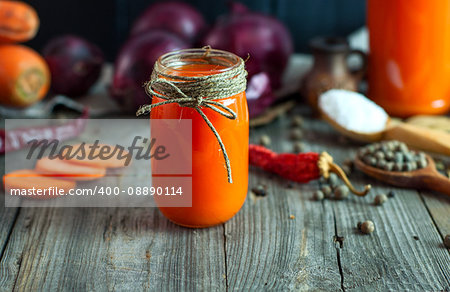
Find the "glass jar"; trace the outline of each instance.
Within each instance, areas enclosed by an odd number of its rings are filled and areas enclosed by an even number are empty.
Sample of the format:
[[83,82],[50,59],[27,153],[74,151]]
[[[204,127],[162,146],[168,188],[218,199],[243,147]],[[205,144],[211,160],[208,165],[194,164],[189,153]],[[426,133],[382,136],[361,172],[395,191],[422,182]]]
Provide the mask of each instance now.
[[[228,183],[224,157],[217,139],[212,131],[195,108],[183,107],[176,103],[167,104],[155,107],[151,110],[150,121],[158,119],[188,119],[192,121],[192,207],[158,207],[163,215],[176,224],[195,228],[212,226],[223,223],[235,215],[241,208],[246,198],[248,185],[248,156],[249,134],[249,118],[245,90],[235,95],[216,100],[236,113],[237,119],[230,119],[208,108],[201,107],[202,111],[207,117],[221,137],[230,161],[233,183]],[[182,57],[186,54],[204,53],[206,49],[188,49],[165,54],[159,58],[155,66],[170,79],[170,76],[201,76],[217,74],[236,67],[242,64],[243,60],[232,53],[218,50],[208,49],[207,57],[192,59]],[[158,97],[152,96],[152,104],[165,101]],[[177,134],[168,132],[167,135],[173,135]]]
[[441,114],[447,112],[450,106],[450,1],[444,0],[425,1],[421,0],[368,0],[368,23],[370,47],[368,75],[369,86],[367,95],[392,115],[403,117],[419,114]]

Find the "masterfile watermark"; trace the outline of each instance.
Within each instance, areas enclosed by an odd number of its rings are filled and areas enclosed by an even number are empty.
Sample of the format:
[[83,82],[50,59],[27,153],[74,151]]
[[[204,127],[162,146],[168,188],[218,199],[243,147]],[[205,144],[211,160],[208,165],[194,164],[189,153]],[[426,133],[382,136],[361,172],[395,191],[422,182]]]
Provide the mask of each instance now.
[[5,143],[15,146],[5,154],[5,184],[4,195],[6,207],[175,207],[188,207],[192,205],[192,121],[175,119],[161,120],[152,120],[151,125],[148,119],[88,119],[83,122],[84,127],[77,134],[52,131],[46,129],[67,123],[76,124],[75,120],[5,119]]
[[[101,144],[99,139],[95,140],[93,144],[88,144],[84,142],[76,145],[66,145],[60,146],[61,141],[55,139],[50,141],[46,139],[41,140],[33,139],[28,142],[30,146],[26,159],[39,159],[43,158],[47,150],[51,151],[45,156],[50,159],[73,160],[71,159],[86,160],[96,160],[94,159],[106,160],[114,158],[124,161],[123,166],[128,166],[130,163],[133,157],[138,160],[148,160],[152,159],[161,160],[168,158],[170,155],[164,145],[156,145],[156,138],[149,139],[141,136],[135,136],[130,146],[127,147],[119,144],[113,145],[109,145]],[[36,150],[39,150],[38,154],[33,156]],[[137,146],[139,141],[141,141],[141,145]]]

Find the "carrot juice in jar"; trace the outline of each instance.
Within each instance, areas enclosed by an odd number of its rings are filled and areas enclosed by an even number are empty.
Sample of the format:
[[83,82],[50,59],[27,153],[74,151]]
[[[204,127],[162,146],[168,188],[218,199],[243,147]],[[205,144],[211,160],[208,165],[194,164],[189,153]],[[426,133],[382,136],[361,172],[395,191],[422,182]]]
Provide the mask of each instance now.
[[[225,222],[235,215],[241,208],[247,195],[248,175],[249,118],[245,91],[245,84],[240,90],[233,86],[232,82],[245,82],[246,72],[243,80],[233,77],[223,80],[235,89],[235,94],[212,100],[206,104],[201,101],[189,102],[184,104],[175,102],[153,107],[150,114],[150,122],[160,119],[174,119],[181,120],[186,119],[192,121],[192,152],[185,155],[192,155],[192,207],[165,207],[158,205],[158,198],[154,198],[163,215],[176,224],[195,228],[212,226]],[[154,72],[161,72],[162,78],[171,81],[177,78],[177,82],[193,82],[190,80],[178,80],[183,77],[212,76],[231,72],[240,66],[245,73],[242,59],[231,53],[223,51],[210,49],[188,49],[165,54],[158,59]],[[215,134],[199,111],[203,113],[215,130],[223,144],[229,162],[229,170],[226,165],[223,151]],[[235,115],[235,119],[225,116],[211,107],[218,109],[224,113],[228,107]],[[168,100],[152,94],[152,105]],[[158,164],[152,162],[152,172],[157,171]],[[176,135],[176,129],[166,135]],[[212,80],[209,84],[215,86],[214,82],[220,82]],[[228,169],[232,177],[227,176]],[[221,89],[222,93],[229,89]],[[207,100],[209,96],[201,96]],[[220,103],[221,107],[214,103]]]
[[421,0],[368,0],[368,23],[370,47],[368,77],[369,81],[368,96],[380,105],[392,115],[403,117],[419,114],[441,114],[447,112],[450,107],[450,1],[446,0],[425,1]]

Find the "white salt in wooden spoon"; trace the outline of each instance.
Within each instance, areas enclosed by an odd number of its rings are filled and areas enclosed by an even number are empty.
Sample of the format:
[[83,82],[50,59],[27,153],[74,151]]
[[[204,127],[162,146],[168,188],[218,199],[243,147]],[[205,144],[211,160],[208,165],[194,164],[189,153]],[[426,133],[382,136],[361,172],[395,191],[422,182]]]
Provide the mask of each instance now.
[[321,116],[326,121],[334,128],[343,135],[355,140],[365,142],[375,142],[383,140],[397,140],[405,143],[409,146],[414,148],[446,155],[450,155],[450,134],[443,131],[430,129],[393,120],[389,118],[386,125],[385,129],[382,131],[370,133],[366,133],[349,130],[341,126],[321,109],[320,110]]

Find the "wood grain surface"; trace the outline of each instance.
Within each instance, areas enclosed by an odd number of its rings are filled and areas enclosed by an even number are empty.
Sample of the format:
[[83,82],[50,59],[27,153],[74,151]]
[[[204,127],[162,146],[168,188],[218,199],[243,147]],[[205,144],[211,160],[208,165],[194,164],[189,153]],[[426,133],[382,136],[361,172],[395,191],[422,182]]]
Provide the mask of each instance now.
[[[293,291],[450,291],[450,254],[443,244],[443,237],[450,232],[450,199],[438,194],[390,187],[356,172],[352,173],[351,178],[359,188],[368,182],[374,186],[369,196],[363,198],[352,196],[346,201],[327,200],[319,202],[311,200],[312,194],[321,184],[317,181],[306,184],[296,184],[250,167],[249,189],[261,184],[267,186],[267,195],[262,197],[250,192],[241,211],[227,223],[213,228],[192,230],[174,225],[163,217],[157,209],[147,208],[4,208],[2,203],[0,211],[0,291]],[[295,112],[305,115],[304,140],[306,151],[328,151],[339,164],[353,156],[360,145],[344,139],[323,122],[310,118],[302,108],[296,107]],[[287,114],[269,125],[251,130],[251,141],[256,143],[262,134],[270,135],[274,151],[292,151],[292,142],[288,139],[290,118]],[[363,235],[356,229],[357,221],[372,220],[375,224],[375,231],[370,235]],[[373,206],[373,196],[393,190],[396,195],[381,206]],[[0,163],[3,171],[3,157]]]

